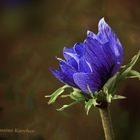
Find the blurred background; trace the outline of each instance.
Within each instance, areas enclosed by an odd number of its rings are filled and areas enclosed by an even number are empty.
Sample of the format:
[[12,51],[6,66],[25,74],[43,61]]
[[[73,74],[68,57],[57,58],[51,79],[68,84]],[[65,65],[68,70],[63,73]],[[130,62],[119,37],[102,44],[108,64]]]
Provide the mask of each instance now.
[[[87,117],[82,103],[62,112],[57,112],[56,109],[70,100],[58,100],[58,102],[53,105],[47,105],[48,100],[44,98],[45,95],[50,94],[59,87],[63,85],[53,76],[49,70],[49,67],[58,67],[58,63],[55,58],[55,56],[62,57],[62,50],[64,46],[68,47],[72,46],[75,42],[81,42],[85,39],[87,29],[97,33],[97,25],[100,18],[105,17],[106,21],[112,28],[120,39],[125,51],[124,64],[128,63],[133,55],[137,53],[140,48],[140,0],[55,0],[0,0],[0,129],[12,129],[16,128],[21,129],[30,129],[36,131],[30,134],[0,133],[0,140],[86,140],[104,140],[104,135],[98,109],[92,109]],[[118,93],[127,97],[127,99],[122,101],[114,101],[111,105],[111,113],[116,136],[116,140],[140,140],[140,82],[136,79],[131,79],[122,84],[118,92]],[[135,67],[135,69],[140,70],[140,60]]]

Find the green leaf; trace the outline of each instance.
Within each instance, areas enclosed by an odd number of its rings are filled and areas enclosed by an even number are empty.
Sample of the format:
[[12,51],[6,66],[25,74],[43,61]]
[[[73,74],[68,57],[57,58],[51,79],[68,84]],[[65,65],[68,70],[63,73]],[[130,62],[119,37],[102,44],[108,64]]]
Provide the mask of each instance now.
[[63,110],[72,106],[80,102],[81,101],[83,100],[78,100],[76,101],[75,101],[67,105],[64,105],[60,108],[56,110],[58,111],[63,111]]
[[122,71],[123,72],[120,72],[119,80],[121,80],[125,79],[125,78],[131,70],[136,63],[140,55],[140,50],[131,60],[131,62],[129,64],[125,65]]
[[91,97],[94,98],[94,94],[92,92],[89,86],[87,86],[87,88],[89,92]]
[[[108,91],[108,88],[106,86],[103,87],[103,93],[105,93],[106,96],[103,97],[106,98],[106,100],[108,103],[111,103],[112,100],[112,92],[109,93]],[[105,100],[105,99],[104,100]]]
[[73,92],[70,93],[70,98],[74,100],[85,99],[84,95],[83,95],[79,89],[77,89],[73,88]]
[[94,106],[98,105],[96,101],[96,99],[92,98],[94,99],[90,99],[87,101],[85,103],[86,114],[88,115],[89,111],[94,104]]
[[103,92],[106,94],[104,95],[108,95],[108,90],[109,86],[108,85],[104,85],[103,90]]
[[67,108],[72,106],[80,102],[80,101],[84,101],[85,99],[84,95],[83,95],[79,89],[73,88],[73,92],[71,92],[71,93],[66,95],[62,95],[62,97],[69,97],[74,100],[75,100],[75,101],[67,105],[64,105],[60,108],[56,110],[58,111],[62,111]]
[[114,100],[119,99],[126,99],[126,97],[124,96],[119,95],[115,95],[111,98]]
[[140,81],[140,73],[138,71],[132,70],[129,72],[130,77],[129,75],[128,78],[138,78]]
[[110,94],[108,94],[107,97],[107,102],[110,103],[111,103],[112,99],[112,95]]
[[64,94],[66,95],[61,95],[61,99],[62,98],[70,97],[70,94]]
[[116,73],[115,75],[108,80],[105,84],[103,88],[103,90],[106,95],[110,94],[114,94],[114,93],[116,89],[117,84],[117,80],[119,73]]
[[62,99],[63,98],[69,97],[74,100],[85,99],[85,95],[81,92],[81,90],[74,88],[73,87],[73,92],[69,93],[71,94],[61,95]]
[[88,115],[90,109],[93,105],[93,103],[92,99],[88,99],[90,100],[86,102],[85,103],[86,114]]
[[53,93],[51,95],[47,95],[45,96],[46,98],[50,97],[50,101],[49,99],[48,104],[51,104],[55,102],[58,97],[59,96],[64,92],[65,88],[68,88],[70,86],[66,85],[58,89]]

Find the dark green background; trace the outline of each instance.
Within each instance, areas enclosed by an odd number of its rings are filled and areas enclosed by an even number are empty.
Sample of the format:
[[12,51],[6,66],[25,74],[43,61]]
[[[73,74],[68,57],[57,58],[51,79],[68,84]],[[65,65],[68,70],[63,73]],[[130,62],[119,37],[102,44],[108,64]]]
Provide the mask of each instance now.
[[[132,0],[49,0],[28,0],[20,2],[14,4],[6,3],[2,0],[0,6],[0,128],[5,128],[34,129],[36,133],[29,134],[0,133],[0,140],[103,140],[104,138],[100,117],[97,109],[93,108],[88,117],[86,115],[83,104],[76,105],[69,109],[63,112],[57,112],[55,108],[59,108],[63,104],[69,102],[69,100],[58,100],[58,102],[53,105],[48,105],[44,96],[51,93],[59,87],[63,85],[53,76],[49,70],[50,66],[57,68],[58,64],[54,56],[62,57],[62,51],[64,46],[68,47],[72,46],[75,42],[81,42],[85,39],[87,30],[91,30],[97,34],[97,26],[99,19],[103,17],[116,33],[120,40],[124,48],[124,64],[128,63],[133,55],[137,53],[140,48],[140,1]],[[127,99],[122,101],[114,101],[111,105],[111,113],[116,136],[116,140],[140,140],[140,81],[134,79],[125,81],[121,86],[118,93],[128,97]],[[140,60],[135,67],[138,71],[140,68]]]

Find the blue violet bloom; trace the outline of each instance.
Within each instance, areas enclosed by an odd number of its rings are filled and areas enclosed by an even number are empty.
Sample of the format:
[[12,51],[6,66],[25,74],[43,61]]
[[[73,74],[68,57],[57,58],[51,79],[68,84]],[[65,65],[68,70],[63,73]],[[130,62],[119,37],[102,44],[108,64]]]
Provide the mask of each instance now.
[[123,49],[121,44],[119,40],[109,25],[105,22],[104,18],[103,18],[99,21],[98,26],[98,33],[96,34],[90,31],[87,31],[87,37],[84,41],[83,43],[77,43],[71,48],[64,48],[63,53],[65,60],[58,58],[59,62],[60,62],[59,66],[59,70],[55,70],[54,68],[50,68],[55,77],[62,82],[71,86],[75,88],[77,88],[81,90],[85,93],[89,93],[88,88],[89,87],[92,92],[98,91],[102,89],[102,88],[109,78],[110,78],[117,72],[121,65],[123,60]]

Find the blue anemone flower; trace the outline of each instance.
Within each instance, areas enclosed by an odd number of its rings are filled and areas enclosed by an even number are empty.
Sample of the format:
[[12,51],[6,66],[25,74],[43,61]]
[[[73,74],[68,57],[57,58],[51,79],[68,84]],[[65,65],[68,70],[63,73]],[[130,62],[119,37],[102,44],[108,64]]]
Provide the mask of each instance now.
[[83,43],[77,43],[71,48],[64,48],[63,53],[65,60],[58,58],[59,62],[60,62],[59,66],[59,70],[55,70],[54,68],[50,68],[55,77],[61,81],[62,82],[71,86],[79,89],[86,93],[88,93],[88,86],[92,92],[98,91],[102,89],[103,86],[107,81],[110,78],[117,72],[121,65],[123,60],[123,49],[121,44],[119,40],[109,25],[105,22],[104,18],[103,18],[99,21],[98,26],[98,33],[96,34],[90,31],[87,31],[87,37],[84,41]]

